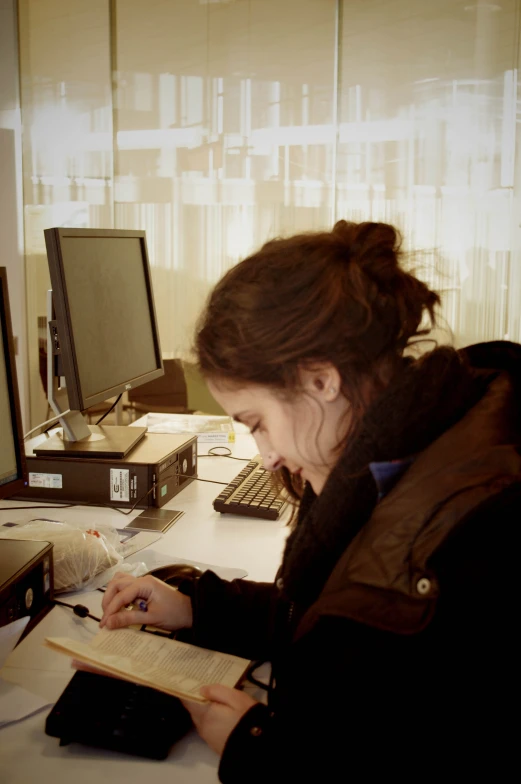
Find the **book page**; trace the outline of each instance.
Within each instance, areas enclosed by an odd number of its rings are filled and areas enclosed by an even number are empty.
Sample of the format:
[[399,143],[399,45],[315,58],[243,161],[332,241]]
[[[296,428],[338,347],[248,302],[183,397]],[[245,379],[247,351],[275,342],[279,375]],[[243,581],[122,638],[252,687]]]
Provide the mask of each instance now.
[[99,632],[89,644],[66,638],[46,638],[47,646],[107,672],[118,675],[134,682],[150,686],[164,692],[199,702],[206,702],[199,692],[202,685],[216,683],[234,687],[240,680],[249,664],[248,660],[132,629],[108,630],[104,629]]

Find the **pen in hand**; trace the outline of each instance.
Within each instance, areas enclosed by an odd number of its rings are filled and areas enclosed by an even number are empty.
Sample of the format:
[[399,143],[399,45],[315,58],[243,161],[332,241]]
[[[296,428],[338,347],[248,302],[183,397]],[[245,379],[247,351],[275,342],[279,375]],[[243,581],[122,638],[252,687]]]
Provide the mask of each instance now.
[[137,602],[126,605],[125,609],[130,611],[133,610],[139,610],[143,612],[147,612],[148,608],[147,603],[145,600],[141,599],[137,601]]

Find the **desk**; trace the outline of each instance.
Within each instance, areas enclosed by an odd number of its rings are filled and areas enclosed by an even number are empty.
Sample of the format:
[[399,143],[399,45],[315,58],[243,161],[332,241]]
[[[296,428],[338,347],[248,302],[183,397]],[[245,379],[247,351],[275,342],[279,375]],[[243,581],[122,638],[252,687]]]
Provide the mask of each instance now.
[[[98,784],[126,782],[146,783],[213,784],[217,782],[218,758],[193,731],[174,746],[167,761],[156,762],[73,744],[61,748],[57,739],[45,736],[44,725],[48,709],[0,730],[0,779],[3,784]],[[167,507],[184,511],[184,515],[161,539],[152,545],[152,549],[180,558],[245,569],[250,580],[271,581],[279,564],[288,529],[284,521],[274,522],[230,515],[223,516],[213,510],[212,501],[219,492],[219,485],[194,481],[170,501]],[[90,619],[79,619],[67,608],[55,607],[14,650],[2,671],[2,677],[54,702],[62,692],[73,673],[69,659],[43,647],[43,639],[48,636],[71,636],[86,640],[96,633],[98,625]],[[48,515],[57,520],[104,521],[119,527],[129,521],[114,509],[79,507],[51,510]],[[229,482],[239,471],[242,463],[218,457],[206,457],[199,460],[199,477]],[[36,516],[28,510],[9,511],[9,507],[26,505],[21,502],[0,502],[0,521],[25,521]],[[240,434],[232,450],[235,456],[250,457],[257,452],[251,436]],[[76,600],[88,606],[95,615],[99,614],[102,596],[101,592],[79,593]],[[203,455],[211,445],[201,443],[198,452]],[[45,515],[41,508],[36,514]]]

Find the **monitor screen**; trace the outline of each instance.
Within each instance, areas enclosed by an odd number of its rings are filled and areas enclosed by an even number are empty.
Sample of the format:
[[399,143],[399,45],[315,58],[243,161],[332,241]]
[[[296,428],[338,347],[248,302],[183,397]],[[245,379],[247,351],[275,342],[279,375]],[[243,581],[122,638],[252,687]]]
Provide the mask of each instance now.
[[117,394],[152,380],[163,373],[161,354],[144,231],[69,229],[58,228],[45,231],[48,259],[63,367],[71,409],[82,411]]
[[14,343],[12,331],[8,296],[6,268],[0,267],[0,319],[1,323],[0,336],[0,498],[6,498],[21,490],[27,478],[24,454],[19,400],[14,351]]

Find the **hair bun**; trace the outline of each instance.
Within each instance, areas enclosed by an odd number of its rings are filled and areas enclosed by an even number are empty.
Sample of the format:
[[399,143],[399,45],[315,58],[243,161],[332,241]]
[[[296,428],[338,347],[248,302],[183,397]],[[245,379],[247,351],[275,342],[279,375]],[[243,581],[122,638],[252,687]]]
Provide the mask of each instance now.
[[339,219],[335,224],[332,229],[332,233],[337,235],[342,236],[345,231],[348,230],[350,226],[355,226],[355,224],[349,222],[344,219]]
[[431,325],[435,324],[434,308],[440,303],[439,295],[403,267],[402,235],[394,226],[385,223],[365,222],[357,224],[340,219],[333,228],[332,234],[335,238],[339,238],[346,249],[349,262],[373,284],[372,293],[368,295],[372,302],[373,312],[373,327],[377,322],[384,327],[401,351],[412,337],[426,334],[429,330],[419,328],[426,310],[430,317]]
[[335,223],[331,233],[337,239],[351,248],[359,225],[342,219]]
[[389,224],[373,222],[353,223],[340,219],[333,228],[332,234],[346,244],[349,252],[349,260],[354,263],[370,278],[377,283],[386,287],[402,272],[400,264],[402,238],[399,232]]

